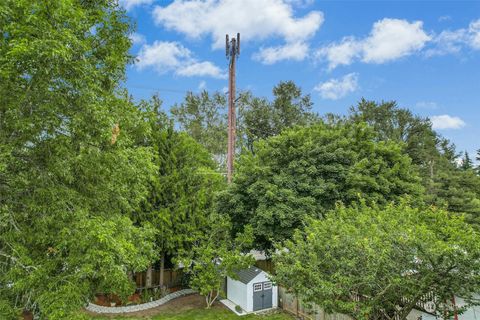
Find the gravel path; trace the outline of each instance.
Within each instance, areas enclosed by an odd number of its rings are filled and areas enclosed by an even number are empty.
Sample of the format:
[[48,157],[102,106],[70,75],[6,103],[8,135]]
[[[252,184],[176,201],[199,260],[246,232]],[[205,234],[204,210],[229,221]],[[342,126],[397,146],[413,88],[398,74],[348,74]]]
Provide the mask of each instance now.
[[158,307],[170,301],[170,300],[195,293],[197,292],[191,289],[184,289],[169,294],[158,300],[142,304],[126,306],[116,307],[107,307],[101,306],[91,303],[89,303],[85,310],[95,313],[102,314],[118,314],[136,312],[142,311]]

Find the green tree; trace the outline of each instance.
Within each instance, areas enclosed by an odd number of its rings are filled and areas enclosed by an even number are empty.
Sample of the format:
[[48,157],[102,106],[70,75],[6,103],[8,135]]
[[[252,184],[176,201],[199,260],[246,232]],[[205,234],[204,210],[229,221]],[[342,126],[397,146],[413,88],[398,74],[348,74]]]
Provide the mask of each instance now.
[[[378,103],[362,99],[357,106],[353,107],[347,121],[354,122],[360,122],[364,121],[374,128],[379,141],[396,141],[406,144],[405,151],[411,158],[413,163],[418,169],[422,179],[422,183],[426,191],[425,200],[428,204],[445,207],[450,211],[461,213],[467,213],[468,221],[476,224],[480,219],[480,201],[479,188],[480,178],[459,169],[457,165],[457,161],[459,156],[455,149],[455,146],[434,131],[429,120],[412,114],[409,110],[400,108],[393,102],[384,102]],[[468,156],[467,168],[473,164]],[[336,121],[345,121],[337,118]]]
[[465,171],[459,168],[450,169],[438,172],[433,186],[434,190],[434,196],[432,202],[441,207],[446,207],[449,211],[466,214],[466,220],[474,225],[477,230],[480,226],[480,180],[473,170],[469,170]]
[[390,140],[405,142],[405,152],[411,157],[413,164],[418,165],[423,175],[428,177],[431,164],[439,154],[437,147],[440,141],[436,134],[431,128],[431,124],[428,120],[414,115],[407,109],[399,108],[395,101],[378,103],[362,99],[358,104],[350,109],[349,120],[356,122],[365,122],[372,126],[378,135],[378,139],[383,141]]
[[251,227],[246,227],[243,233],[237,235],[233,240],[231,236],[231,227],[230,223],[226,217],[213,213],[208,218],[208,228],[205,228],[203,234],[195,239],[193,248],[189,251],[184,251],[180,257],[179,261],[187,267],[187,272],[190,276],[190,287],[197,290],[201,295],[205,296],[207,308],[210,308],[221,292],[224,281],[227,276],[234,278],[238,277],[235,272],[254,264],[253,256],[243,253],[243,250],[252,244],[253,235]]
[[204,90],[200,94],[196,95],[192,93],[188,93],[183,103],[174,105],[170,111],[174,118],[175,122],[179,124],[181,130],[184,131],[207,149],[220,165],[226,161],[227,137],[226,96],[219,93],[210,94]]
[[162,102],[155,96],[151,102],[143,102],[140,108],[146,111],[151,128],[150,141],[146,144],[151,146],[155,153],[154,160],[157,166],[158,170],[150,183],[149,195],[142,208],[135,216],[135,220],[141,225],[151,225],[157,230],[156,237],[156,244],[159,251],[160,271],[160,282],[163,286],[163,272],[166,255],[174,259],[180,251],[188,251],[208,221],[207,217],[212,209],[214,195],[224,184],[223,177],[216,170],[216,165],[209,153],[205,148],[184,132],[174,132],[173,123],[160,108]]
[[311,112],[312,104],[310,95],[303,95],[301,89],[292,81],[281,82],[273,88],[273,101],[271,102],[264,98],[260,98],[249,95],[244,103],[245,107],[240,110],[243,127],[242,134],[245,135],[245,145],[247,149],[253,152],[254,142],[263,139],[280,134],[284,130],[297,125],[304,126],[318,120],[318,116]]
[[435,304],[435,314],[440,317],[453,313],[453,306],[449,303],[454,295],[460,296],[470,303],[477,304],[473,298],[480,288],[480,239],[477,233],[457,215],[433,208],[423,209],[414,209],[403,203],[398,205],[389,205],[383,209],[376,206],[369,207],[364,204],[348,208],[340,206],[328,213],[324,219],[311,219],[303,231],[296,231],[293,240],[286,241],[285,246],[279,246],[280,253],[274,257],[276,268],[275,280],[289,288],[307,302],[318,304],[328,312],[338,312],[350,315],[355,319],[405,319],[415,306],[430,301]]
[[272,241],[282,241],[291,237],[295,229],[301,227],[306,217],[320,217],[328,210],[333,208],[338,201],[348,204],[356,201],[361,197],[380,204],[398,200],[405,195],[411,195],[421,203],[422,189],[419,178],[408,156],[404,154],[402,145],[392,141],[378,142],[373,130],[365,124],[336,124],[330,125],[319,123],[310,127],[290,129],[277,136],[258,142],[255,146],[255,154],[244,154],[238,163],[233,183],[219,198],[218,209],[231,217],[235,232],[242,230],[243,226],[249,224],[253,226],[256,238],[255,245],[265,249],[271,248]]
[[480,177],[480,149],[478,150],[477,151],[476,159],[477,163],[477,168],[476,166],[477,175],[479,175]]
[[73,313],[97,292],[130,293],[133,287],[125,271],[144,269],[153,254],[153,229],[134,227],[128,215],[137,209],[147,194],[147,182],[154,170],[151,149],[135,145],[137,134],[147,134],[148,129],[138,111],[117,88],[124,77],[125,66],[131,60],[128,54],[130,26],[124,13],[113,1],[86,1],[66,0],[49,2],[20,0],[0,1],[0,132],[0,306],[8,317],[22,309],[32,311],[44,319],[74,319]]
[[465,171],[468,170],[472,170],[474,167],[473,162],[469,155],[467,151],[465,151],[463,156],[461,160],[460,168]]
[[[243,148],[253,152],[253,146],[255,141],[279,134],[282,130],[298,125],[306,125],[318,120],[318,116],[311,112],[312,103],[309,95],[303,95],[301,89],[291,81],[281,82],[272,89],[274,98],[271,103],[268,99],[253,96],[251,92],[240,92],[236,99],[237,116],[236,120],[237,130],[236,149],[238,154]],[[172,106],[171,111],[175,122],[179,124],[181,130],[185,131],[208,150],[222,167],[226,159],[227,133],[227,103],[226,96],[219,93],[209,94],[206,90],[198,94],[188,93],[183,103]]]

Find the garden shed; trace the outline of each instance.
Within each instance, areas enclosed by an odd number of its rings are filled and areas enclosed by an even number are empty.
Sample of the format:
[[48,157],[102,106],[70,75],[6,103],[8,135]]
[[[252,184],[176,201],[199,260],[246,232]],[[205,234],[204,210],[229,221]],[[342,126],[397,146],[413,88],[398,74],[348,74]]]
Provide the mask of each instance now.
[[240,306],[245,312],[251,312],[278,307],[278,288],[271,281],[268,274],[264,271],[257,267],[253,266],[246,269],[243,269],[237,272],[237,281],[227,276],[227,299],[236,305]]

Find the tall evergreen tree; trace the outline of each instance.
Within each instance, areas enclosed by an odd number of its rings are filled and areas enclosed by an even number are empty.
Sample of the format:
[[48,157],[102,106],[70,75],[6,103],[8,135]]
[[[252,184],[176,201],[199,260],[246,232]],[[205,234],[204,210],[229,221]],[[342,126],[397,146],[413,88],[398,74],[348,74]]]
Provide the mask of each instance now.
[[223,185],[224,179],[216,170],[216,165],[208,151],[191,137],[183,132],[176,132],[173,127],[173,121],[167,117],[165,113],[160,110],[161,101],[156,97],[150,102],[141,103],[141,109],[146,110],[148,121],[151,127],[151,136],[147,143],[155,152],[154,160],[158,169],[150,183],[149,195],[142,208],[135,216],[135,221],[141,225],[152,225],[156,230],[156,243],[158,250],[158,256],[156,260],[160,262],[160,284],[163,285],[163,272],[166,256],[173,260],[182,252],[189,251],[194,241],[200,237],[207,225],[207,218],[211,211],[215,192]]
[[461,160],[460,168],[465,171],[468,170],[472,170],[474,166],[472,161],[467,151],[465,151],[463,156]]
[[479,175],[480,177],[480,149],[478,150],[477,151],[476,159],[477,163],[477,168],[476,166],[477,175]]

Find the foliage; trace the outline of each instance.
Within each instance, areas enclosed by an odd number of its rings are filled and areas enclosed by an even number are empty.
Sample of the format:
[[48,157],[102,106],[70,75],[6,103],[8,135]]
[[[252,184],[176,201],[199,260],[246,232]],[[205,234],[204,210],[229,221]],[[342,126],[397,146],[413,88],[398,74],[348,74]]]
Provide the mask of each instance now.
[[192,249],[188,252],[184,252],[179,261],[188,268],[186,272],[190,274],[190,284],[191,288],[196,289],[201,295],[205,296],[207,307],[209,309],[222,290],[222,285],[228,275],[234,279],[236,276],[235,271],[246,267],[254,263],[253,257],[243,254],[242,250],[251,245],[253,238],[253,230],[249,227],[245,228],[244,234],[240,234],[234,239],[231,238],[231,226],[227,218],[216,214],[212,214],[209,218],[208,228],[204,229],[204,234],[196,240]]
[[466,150],[461,160],[460,169],[465,170],[472,170],[474,166],[473,163],[473,162],[469,155],[467,151]]
[[137,146],[135,142],[137,135],[147,135],[148,129],[138,111],[117,88],[124,76],[125,64],[131,60],[128,54],[130,26],[124,13],[113,1],[86,1],[66,0],[50,2],[19,0],[0,1],[0,161],[0,292],[2,309],[30,309],[44,319],[73,319],[72,311],[85,304],[94,292],[111,291],[125,295],[133,288],[125,271],[143,269],[152,255],[153,229],[135,227],[127,216],[136,209],[147,194],[147,182],[154,169],[151,150],[147,147]]
[[231,216],[235,232],[242,230],[244,225],[252,224],[256,235],[255,243],[258,248],[270,249],[272,241],[282,241],[291,237],[295,229],[301,227],[306,217],[320,217],[328,210],[334,208],[336,202],[340,201],[346,204],[358,201],[359,197],[381,204],[397,200],[406,195],[410,195],[420,202],[422,191],[417,174],[411,165],[409,157],[404,155],[402,145],[392,141],[382,142],[375,141],[375,132],[364,124],[329,124],[319,123],[310,127],[287,130],[279,135],[255,144],[256,154],[244,154],[238,163],[233,184],[219,197],[218,210]]
[[317,115],[311,112],[312,104],[309,95],[303,95],[301,89],[292,81],[281,82],[273,88],[273,94],[274,100],[270,102],[264,98],[260,98],[249,95],[244,103],[245,107],[240,110],[240,117],[242,120],[243,129],[241,132],[245,137],[245,147],[252,152],[254,151],[254,144],[256,141],[280,134],[284,130],[296,126],[305,126],[317,120]]
[[[399,108],[395,102],[384,102],[378,103],[362,99],[356,107],[352,107],[351,112],[347,120],[356,123],[365,121],[374,128],[378,139],[382,141],[398,141],[406,144],[405,152],[412,158],[413,164],[417,166],[426,191],[425,202],[437,206],[446,206],[449,211],[468,214],[468,220],[478,228],[480,220],[480,177],[476,177],[470,172],[457,168],[457,160],[459,156],[455,150],[455,146],[434,131],[429,120],[412,114],[409,110]],[[461,169],[468,169],[473,166],[470,157],[466,154],[465,165],[461,165]]]
[[479,175],[480,177],[480,149],[478,150],[477,151],[476,159],[477,163],[477,168],[476,166],[477,175]]
[[432,187],[434,191],[434,197],[432,200],[436,205],[447,208],[450,211],[460,213],[464,213],[466,216],[466,221],[471,223],[477,230],[480,226],[480,180],[473,170],[464,170],[457,168],[451,168],[444,171],[439,171]]
[[145,289],[141,291],[141,299],[138,303],[147,303],[149,302],[158,300],[162,298],[170,293],[168,289],[164,287],[163,288],[159,288]]
[[379,103],[362,99],[357,106],[351,108],[349,118],[354,122],[365,122],[374,128],[380,140],[384,141],[389,140],[400,141],[405,143],[405,151],[411,158],[413,163],[420,166],[427,175],[431,157],[438,154],[437,148],[438,138],[436,134],[431,128],[431,124],[427,119],[423,119],[412,114],[410,110],[399,108],[395,102],[383,102]]
[[324,219],[311,219],[303,231],[296,231],[293,240],[288,240],[274,259],[276,263],[276,281],[290,288],[306,301],[317,304],[329,312],[333,311],[347,314],[356,319],[404,319],[416,304],[432,300],[436,305],[436,315],[440,317],[454,310],[449,302],[454,294],[463,297],[468,301],[480,288],[480,237],[459,215],[433,208],[423,209],[413,209],[406,204],[390,205],[381,210],[377,205],[370,208],[363,203],[349,208],[340,206],[328,213]]
[[[291,81],[281,82],[273,88],[273,101],[271,102],[264,98],[255,97],[249,92],[241,92],[236,99],[237,116],[236,120],[237,130],[236,148],[237,152],[246,149],[253,152],[254,142],[278,134],[285,129],[298,125],[307,125],[317,120],[317,115],[311,112],[312,103],[309,95],[303,95],[301,89]],[[209,151],[221,166],[224,164],[226,152],[227,138],[227,101],[225,95],[217,93],[211,94],[205,91],[197,95],[188,93],[183,103],[172,106],[171,112],[176,123],[178,123],[181,129],[186,132]]]
[[148,115],[147,120],[151,127],[150,139],[146,144],[153,148],[155,154],[154,161],[159,169],[149,183],[149,196],[133,219],[140,225],[152,225],[156,231],[156,244],[161,257],[165,254],[176,257],[177,252],[189,249],[207,223],[207,217],[211,210],[213,203],[213,196],[224,184],[223,177],[215,170],[216,166],[207,150],[184,132],[179,133],[174,131],[172,122],[160,109],[161,102],[155,97],[151,102],[142,102],[141,107]]
[[176,123],[180,125],[181,130],[185,131],[190,136],[207,149],[220,163],[224,162],[226,151],[227,132],[226,107],[226,100],[225,96],[219,93],[210,94],[204,90],[198,96],[188,92],[184,102],[173,106],[170,111]]

